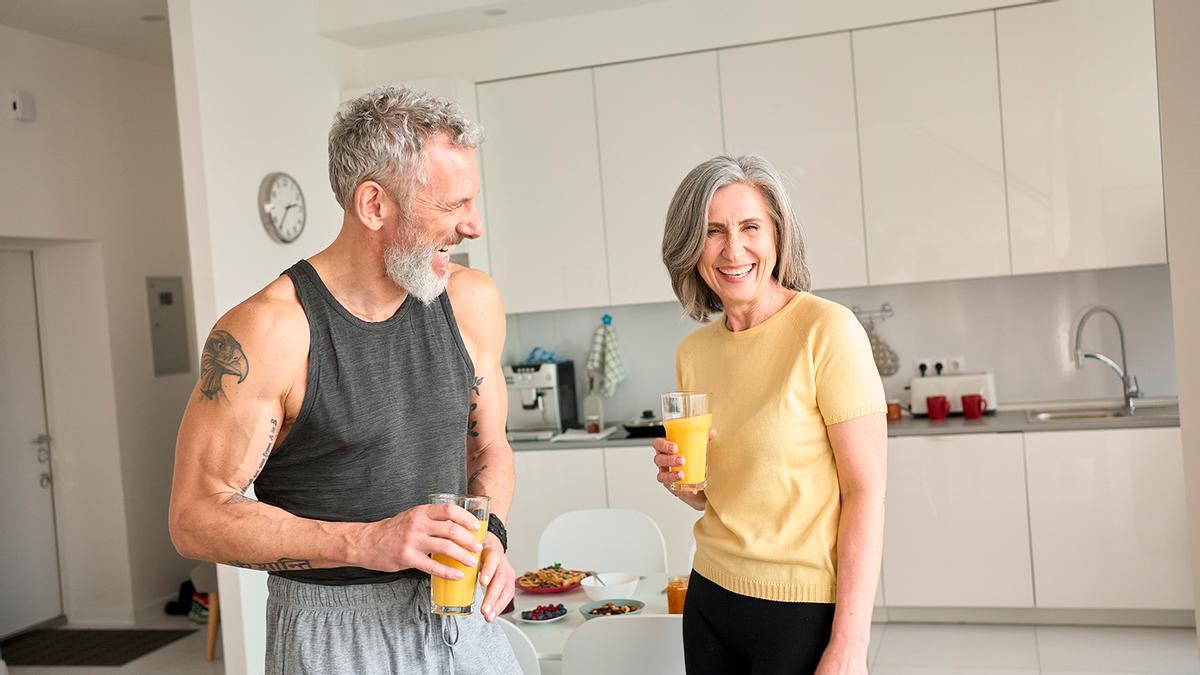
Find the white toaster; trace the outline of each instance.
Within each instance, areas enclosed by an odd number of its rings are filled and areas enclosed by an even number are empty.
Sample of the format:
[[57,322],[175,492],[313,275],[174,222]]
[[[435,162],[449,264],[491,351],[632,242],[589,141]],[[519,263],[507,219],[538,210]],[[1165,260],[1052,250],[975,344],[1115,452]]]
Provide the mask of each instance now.
[[988,372],[942,375],[934,375],[914,378],[910,384],[911,400],[911,412],[915,415],[924,415],[928,413],[926,401],[927,397],[939,395],[946,396],[950,405],[951,413],[962,414],[962,396],[968,394],[979,394],[987,401],[988,413],[993,412],[997,404],[993,373]]

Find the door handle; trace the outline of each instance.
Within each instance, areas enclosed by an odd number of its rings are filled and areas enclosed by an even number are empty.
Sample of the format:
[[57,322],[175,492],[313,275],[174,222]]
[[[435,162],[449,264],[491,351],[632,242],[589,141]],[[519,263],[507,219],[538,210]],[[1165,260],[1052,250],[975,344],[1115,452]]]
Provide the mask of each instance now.
[[40,486],[43,488],[47,488],[51,485],[52,481],[50,474],[47,472],[43,472],[40,477]]

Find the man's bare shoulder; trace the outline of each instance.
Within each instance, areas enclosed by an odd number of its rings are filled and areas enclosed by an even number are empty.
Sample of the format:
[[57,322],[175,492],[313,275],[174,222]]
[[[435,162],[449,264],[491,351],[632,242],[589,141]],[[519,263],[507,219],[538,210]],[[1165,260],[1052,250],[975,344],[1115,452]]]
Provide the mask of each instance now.
[[209,340],[218,339],[243,353],[248,365],[254,366],[250,373],[269,375],[269,379],[279,382],[286,380],[296,367],[304,365],[309,347],[309,333],[307,319],[292,282],[287,276],[281,276],[270,284],[230,310],[217,321]]
[[478,309],[485,307],[491,307],[503,314],[503,309],[499,292],[494,282],[489,275],[480,270],[452,264],[447,285],[447,291],[450,299],[457,309],[460,303],[467,307]]
[[499,327],[501,336],[505,324],[502,300],[494,281],[485,273],[479,270],[452,264],[447,286],[447,290],[460,330],[481,337],[494,334]]

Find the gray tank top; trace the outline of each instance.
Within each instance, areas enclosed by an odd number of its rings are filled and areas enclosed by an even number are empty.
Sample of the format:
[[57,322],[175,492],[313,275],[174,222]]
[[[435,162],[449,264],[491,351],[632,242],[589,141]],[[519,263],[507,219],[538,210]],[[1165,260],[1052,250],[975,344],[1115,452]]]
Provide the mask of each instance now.
[[[463,343],[446,292],[427,307],[410,295],[391,318],[375,323],[359,320],[336,300],[307,261],[301,260],[284,273],[291,278],[308,320],[310,336],[307,383],[302,407],[288,435],[272,454],[254,484],[256,498],[299,517],[328,521],[370,522],[383,519],[425,502],[431,493],[466,493],[466,438],[470,392],[475,370]],[[401,577],[428,576],[416,570],[382,572],[353,567],[273,571],[277,575],[302,582],[335,585],[388,582]]]

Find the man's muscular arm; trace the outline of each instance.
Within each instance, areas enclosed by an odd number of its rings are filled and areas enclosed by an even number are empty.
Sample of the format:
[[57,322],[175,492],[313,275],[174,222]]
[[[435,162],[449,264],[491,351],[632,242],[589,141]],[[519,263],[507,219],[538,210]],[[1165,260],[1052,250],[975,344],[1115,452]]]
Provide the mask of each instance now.
[[412,567],[450,578],[458,576],[450,568],[431,561],[427,553],[441,552],[470,564],[476,549],[468,530],[474,519],[457,507],[419,507],[375,523],[336,523],[299,518],[283,510],[244,496],[269,459],[284,422],[285,401],[294,382],[302,382],[308,349],[308,325],[299,309],[270,296],[271,287],[223,316],[206,341],[201,357],[201,376],[191,396],[178,437],[169,518],[171,537],[181,555],[253,569],[274,570],[358,566],[387,572]]
[[[467,439],[468,492],[491,497],[491,512],[506,522],[515,484],[513,453],[505,434],[507,411],[507,391],[501,365],[506,326],[502,302],[494,283],[481,271],[458,268],[452,276],[448,288],[457,320],[475,366],[475,377],[471,387]],[[485,550],[479,582],[488,588],[483,603],[483,614],[490,622],[512,597],[515,575],[494,534],[485,538]]]

